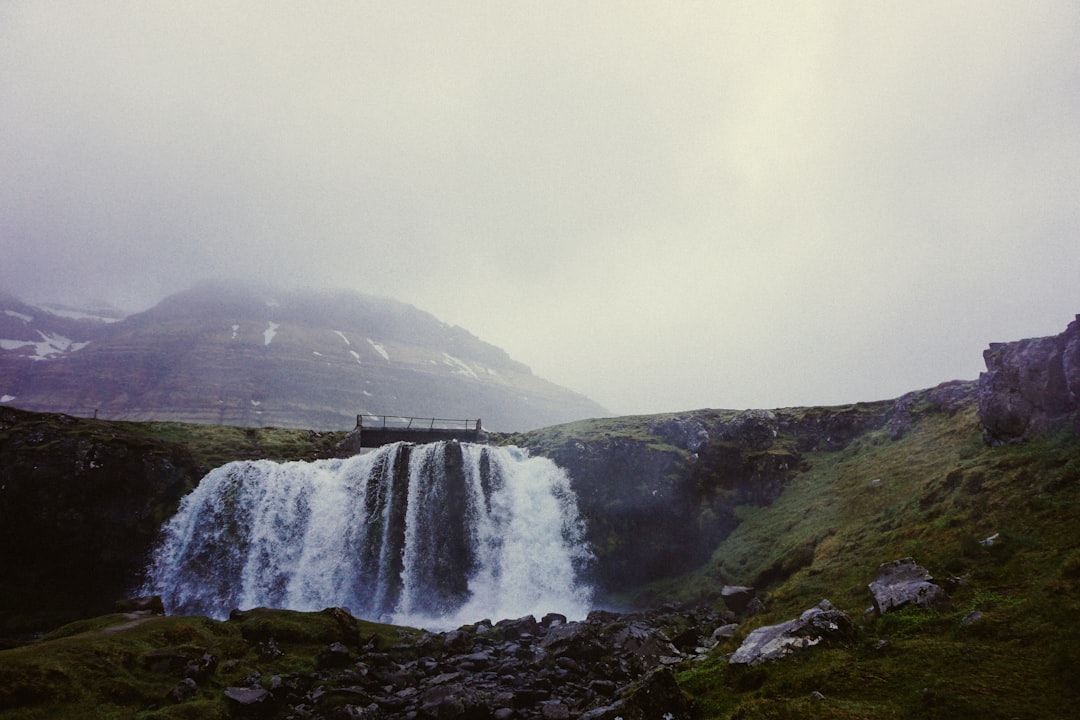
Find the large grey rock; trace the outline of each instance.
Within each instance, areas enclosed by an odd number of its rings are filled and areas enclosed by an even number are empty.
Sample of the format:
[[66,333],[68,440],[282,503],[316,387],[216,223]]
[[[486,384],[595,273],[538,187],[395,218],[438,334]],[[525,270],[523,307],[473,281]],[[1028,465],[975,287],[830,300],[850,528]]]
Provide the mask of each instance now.
[[1080,408],[1080,315],[1058,336],[1026,339],[1008,343],[992,343],[983,354],[987,370],[980,375],[978,391],[979,415],[990,441],[997,443],[1024,440],[1061,426],[1072,412]]
[[828,600],[822,600],[818,605],[802,613],[799,618],[776,625],[761,627],[750,633],[730,659],[730,664],[756,665],[766,661],[777,660],[827,641],[851,639],[853,632],[853,627],[847,615],[833,606]]
[[872,597],[875,610],[881,613],[910,604],[922,607],[943,607],[947,602],[947,596],[943,589],[932,582],[933,578],[926,569],[916,564],[911,557],[883,563],[879,566],[875,580],[868,585]]

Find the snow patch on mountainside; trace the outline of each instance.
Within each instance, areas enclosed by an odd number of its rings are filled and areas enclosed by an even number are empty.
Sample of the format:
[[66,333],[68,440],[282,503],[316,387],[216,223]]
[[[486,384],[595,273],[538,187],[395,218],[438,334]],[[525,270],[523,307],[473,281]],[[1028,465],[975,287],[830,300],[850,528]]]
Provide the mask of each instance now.
[[28,347],[34,347],[34,354],[30,356],[33,360],[49,360],[81,349],[88,345],[88,342],[73,342],[68,338],[58,334],[48,333],[38,330],[38,334],[42,337],[42,341],[0,339],[0,349],[9,350],[16,350]]
[[367,338],[367,342],[387,361],[391,361],[389,355],[384,346],[376,342],[370,338]]
[[232,333],[231,339],[235,340],[236,339],[237,339],[239,327],[241,327],[237,324],[231,325]]
[[5,395],[0,396],[0,403],[7,403],[12,401],[16,399],[16,396],[10,395],[5,394]]
[[332,331],[339,336],[343,340],[347,346],[351,346],[351,343],[346,336],[342,331],[334,330],[336,331]]
[[264,345],[270,345],[281,325],[273,322],[268,322],[268,328],[264,332]]
[[28,323],[32,321],[33,317],[29,315],[15,311],[11,310],[4,310],[4,313],[9,316],[22,320],[24,323]]
[[479,379],[478,375],[471,367],[461,360],[443,351],[444,364],[452,366],[454,374],[461,374],[475,379]]

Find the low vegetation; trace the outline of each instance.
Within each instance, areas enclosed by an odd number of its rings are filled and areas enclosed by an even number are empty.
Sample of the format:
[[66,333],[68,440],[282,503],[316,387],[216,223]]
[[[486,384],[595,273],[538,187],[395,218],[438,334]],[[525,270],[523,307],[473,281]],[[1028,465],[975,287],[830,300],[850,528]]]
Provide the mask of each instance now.
[[[959,413],[924,415],[900,440],[890,440],[882,430],[862,436],[841,452],[807,454],[808,469],[795,476],[772,506],[740,506],[741,524],[718,546],[707,565],[688,576],[663,583],[651,592],[691,602],[710,600],[721,583],[753,585],[763,589],[767,613],[751,619],[706,662],[685,669],[680,676],[681,687],[699,700],[705,717],[954,718],[1069,718],[1078,696],[1074,675],[1080,664],[1080,446],[1068,432],[1020,445],[985,446],[973,407]],[[725,658],[754,627],[789,620],[824,597],[861,624],[861,641],[852,646],[815,650],[800,657],[747,670],[728,665]],[[950,594],[949,610],[907,609],[877,617],[871,611],[867,586],[881,562],[909,556],[928,569]]]
[[304,430],[273,427],[242,427],[173,422],[117,422],[116,425],[155,440],[180,444],[189,449],[201,466],[210,469],[234,460],[267,459],[281,462],[299,460],[311,460],[334,456],[337,444],[345,437],[346,432]]
[[[229,686],[246,686],[258,678],[310,672],[316,669],[319,653],[331,643],[341,643],[353,651],[362,646],[391,653],[405,641],[416,637],[417,631],[361,621],[334,610],[312,613],[257,609],[225,622],[199,617],[173,617],[115,614],[63,626],[37,642],[0,653],[0,718],[135,718],[142,720],[173,718],[230,718],[223,690]],[[185,667],[200,667],[198,695],[179,704],[169,697]]]

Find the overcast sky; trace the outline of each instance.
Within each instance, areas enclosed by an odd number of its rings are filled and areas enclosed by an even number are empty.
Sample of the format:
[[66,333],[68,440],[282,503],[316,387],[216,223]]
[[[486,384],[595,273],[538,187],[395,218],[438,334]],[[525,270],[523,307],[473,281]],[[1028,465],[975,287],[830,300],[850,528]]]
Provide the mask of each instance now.
[[543,377],[585,394],[617,413],[826,404],[889,398],[946,380],[977,378],[988,342],[1059,333],[1080,309],[1080,7],[1074,0],[995,2],[478,2],[20,2],[0,1],[0,287],[29,300],[102,301],[140,310],[207,277],[237,277],[277,284],[353,289],[406,301],[499,346]]

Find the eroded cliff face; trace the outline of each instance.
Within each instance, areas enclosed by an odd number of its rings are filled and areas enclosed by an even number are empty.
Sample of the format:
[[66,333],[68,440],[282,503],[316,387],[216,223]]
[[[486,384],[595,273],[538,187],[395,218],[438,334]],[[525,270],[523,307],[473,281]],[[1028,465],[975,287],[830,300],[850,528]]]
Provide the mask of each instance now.
[[[979,416],[986,430],[986,437],[991,443],[1018,442],[1067,425],[1080,407],[1080,314],[1060,335],[1027,339],[1006,343],[994,343],[982,354],[988,370],[980,375],[978,389]],[[1080,436],[1080,423],[1074,423],[1074,430]]]
[[598,560],[596,583],[602,594],[619,594],[662,578],[676,576],[699,567],[739,522],[735,509],[741,505],[771,505],[794,475],[807,467],[809,453],[844,450],[855,438],[878,430],[894,440],[902,436],[922,412],[955,412],[974,403],[974,382],[949,382],[931,389],[910,393],[894,400],[830,407],[735,411],[705,410],[676,415],[590,421],[513,436],[515,443],[554,460],[570,473],[582,516],[588,521],[588,536]]
[[173,512],[181,496],[196,483],[202,473],[186,448],[150,440],[112,424],[60,415],[45,415],[0,407],[0,566],[4,572],[0,613],[5,619],[0,629],[15,633],[48,627],[60,621],[111,610],[113,602],[129,593],[141,572],[162,521]]

